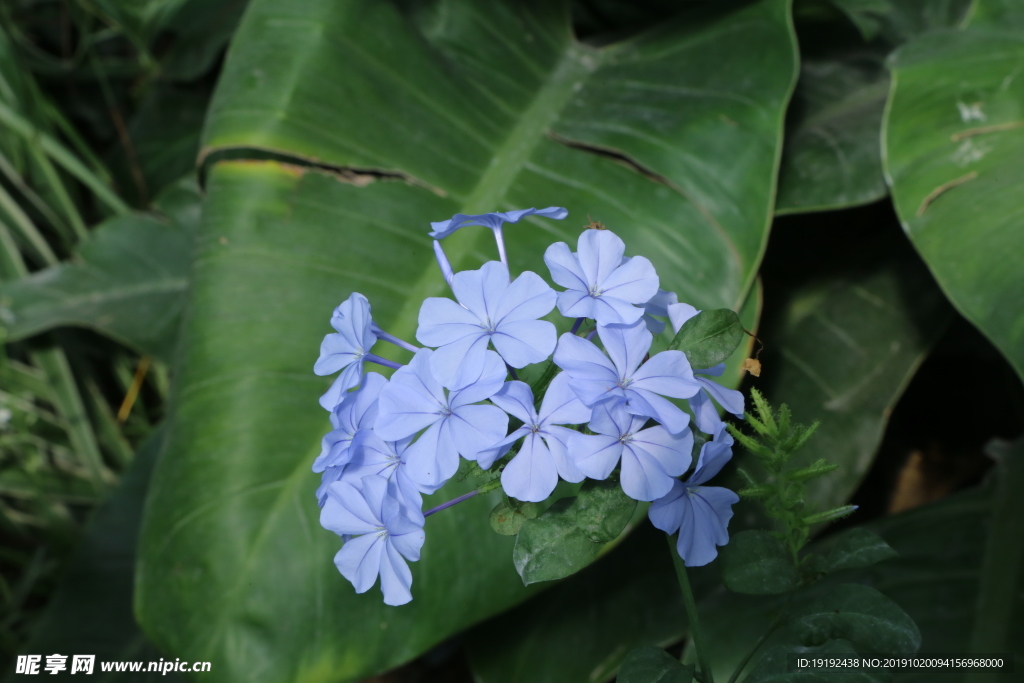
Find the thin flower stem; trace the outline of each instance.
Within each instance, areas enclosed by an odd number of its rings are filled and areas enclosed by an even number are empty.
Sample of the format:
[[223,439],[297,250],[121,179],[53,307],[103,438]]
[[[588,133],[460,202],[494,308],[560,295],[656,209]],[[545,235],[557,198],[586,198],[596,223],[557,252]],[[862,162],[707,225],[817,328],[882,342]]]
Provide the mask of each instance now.
[[708,649],[699,620],[695,601],[688,577],[685,563],[676,551],[676,536],[667,536],[670,551],[683,597],[686,611],[701,673],[705,683],[713,683],[713,674],[708,662]]
[[410,351],[414,353],[420,350],[419,347],[398,338],[382,330],[374,323],[372,327],[373,332],[377,338],[393,344],[399,347]]
[[424,517],[427,517],[471,498],[477,495],[479,491],[475,490],[462,495],[456,498],[441,504],[424,513]]
[[584,316],[576,319],[570,331],[570,334],[574,335],[577,333],[585,319]]
[[454,274],[449,261],[439,241],[435,240],[433,244],[435,255],[443,276],[450,288],[452,283]]
[[363,360],[375,363],[382,366],[397,369],[404,367],[402,364],[382,358],[373,354],[364,354]]
[[503,238],[503,233],[501,224],[493,229],[494,234],[500,259],[503,264],[508,265],[505,246]]

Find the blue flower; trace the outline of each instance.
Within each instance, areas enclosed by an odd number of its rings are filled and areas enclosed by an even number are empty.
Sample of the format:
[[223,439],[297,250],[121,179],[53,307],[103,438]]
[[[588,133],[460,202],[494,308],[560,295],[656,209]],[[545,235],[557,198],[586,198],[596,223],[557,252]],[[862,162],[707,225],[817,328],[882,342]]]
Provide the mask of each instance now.
[[347,394],[331,413],[330,420],[334,429],[323,437],[321,454],[316,458],[312,468],[313,472],[324,473],[323,481],[316,495],[322,508],[326,497],[327,486],[340,477],[341,469],[352,459],[357,438],[370,432],[377,415],[377,403],[380,392],[387,381],[381,374],[367,373],[364,383],[358,390]]
[[623,405],[605,402],[595,406],[589,427],[596,435],[574,433],[569,440],[569,456],[580,470],[592,479],[606,480],[621,459],[620,483],[624,492],[634,500],[651,501],[661,497],[670,491],[677,477],[690,468],[693,437],[688,429],[674,436],[663,426],[659,425],[646,429],[642,429],[649,418],[628,413]]
[[584,404],[592,407],[603,401],[624,402],[629,413],[653,418],[660,422],[673,434],[681,434],[686,428],[690,419],[687,414],[664,397],[690,398],[702,388],[694,378],[686,356],[681,351],[663,351],[640,365],[654,338],[641,321],[631,325],[598,326],[598,333],[608,355],[604,353],[592,342],[570,334],[562,334],[554,354],[554,362],[570,375],[570,385]]
[[716,547],[728,543],[728,524],[733,514],[732,507],[740,498],[733,492],[725,488],[701,486],[716,475],[730,459],[733,440],[722,423],[712,441],[703,444],[695,471],[685,482],[675,481],[670,492],[652,504],[648,513],[654,526],[670,534],[678,532],[677,551],[687,566],[703,566],[714,560],[718,552]]
[[549,207],[544,209],[539,209],[534,208],[474,215],[456,214],[449,220],[431,223],[433,231],[428,234],[436,240],[442,239],[467,226],[481,226],[491,228],[494,234],[501,262],[507,264],[507,258],[503,239],[502,228],[504,223],[515,223],[527,216],[535,215],[559,220],[565,218],[569,213],[564,207]]
[[726,388],[707,378],[707,376],[722,376],[726,365],[722,363],[712,368],[700,370],[694,370],[694,377],[701,385],[701,391],[689,399],[689,404],[694,414],[697,427],[702,431],[709,434],[715,434],[720,428],[723,423],[715,406],[711,399],[713,398],[728,412],[741,418],[744,413],[744,398],[741,392]]
[[388,493],[407,506],[411,512],[410,516],[415,519],[420,519],[422,506],[422,493],[431,494],[439,487],[419,485],[411,479],[408,473],[408,448],[412,441],[412,436],[396,441],[385,441],[372,431],[362,436],[357,446],[353,448],[354,454],[350,462],[344,469],[342,480],[356,482],[367,476],[376,475],[385,479],[389,483]]
[[380,477],[369,475],[354,485],[346,481],[335,482],[328,490],[328,499],[321,512],[321,526],[347,539],[335,558],[335,563],[342,575],[352,583],[357,593],[364,593],[373,586],[379,575],[385,604],[400,605],[411,601],[412,574],[405,560],[418,561],[425,538],[421,514],[418,519],[414,517],[408,507],[388,493],[388,482]]
[[380,394],[378,418],[373,431],[385,441],[398,441],[426,429],[405,453],[409,476],[417,483],[424,486],[439,486],[458,470],[458,455],[473,461],[479,452],[493,446],[507,433],[508,417],[501,409],[491,405],[472,405],[493,396],[503,385],[506,374],[505,366],[498,355],[491,351],[486,351],[482,372],[475,380],[464,387],[447,393],[431,371],[431,349],[421,349],[415,355],[409,365],[397,370]]
[[664,330],[666,326],[665,322],[654,317],[669,318],[669,306],[673,305],[678,303],[678,298],[676,293],[667,291],[659,288],[656,294],[643,305],[644,310],[643,319],[649,331],[655,335],[661,334]]
[[552,323],[536,319],[552,311],[555,304],[556,292],[534,273],[526,271],[510,283],[508,267],[499,262],[493,261],[484,264],[481,269],[456,273],[450,284],[459,303],[446,298],[427,298],[420,308],[417,338],[424,345],[436,347],[431,360],[432,371],[444,386],[457,389],[479,375],[483,367],[485,350],[491,342],[505,362],[516,369],[550,357],[556,343],[556,330]]
[[362,377],[363,361],[376,341],[376,337],[372,329],[372,321],[369,303],[365,297],[358,293],[354,293],[336,308],[332,315],[331,324],[337,332],[325,336],[321,344],[320,355],[314,366],[314,372],[318,375],[324,376],[343,370],[327,392],[320,399],[321,406],[330,411],[341,401],[343,394],[359,384]]
[[578,253],[571,253],[567,244],[559,242],[548,247],[543,258],[551,273],[552,279],[567,290],[559,293],[557,303],[560,312],[566,317],[595,319],[598,324],[632,324],[643,316],[644,310],[637,306],[648,302],[658,291],[659,279],[653,266],[648,259],[638,256],[623,260],[625,245],[619,237],[607,230],[588,229],[583,232],[578,241]]
[[534,407],[534,398],[529,385],[519,381],[509,382],[489,400],[523,422],[523,426],[515,430],[493,448],[480,454],[477,460],[481,468],[488,469],[496,458],[508,452],[517,440],[525,439],[518,452],[502,471],[501,482],[506,494],[522,501],[539,502],[547,498],[555,488],[559,477],[570,482],[581,482],[585,475],[577,469],[567,455],[568,440],[576,431],[555,425],[564,424],[580,424],[590,419],[591,410],[580,402],[568,384],[568,376],[561,372],[551,382],[544,396],[539,413]]

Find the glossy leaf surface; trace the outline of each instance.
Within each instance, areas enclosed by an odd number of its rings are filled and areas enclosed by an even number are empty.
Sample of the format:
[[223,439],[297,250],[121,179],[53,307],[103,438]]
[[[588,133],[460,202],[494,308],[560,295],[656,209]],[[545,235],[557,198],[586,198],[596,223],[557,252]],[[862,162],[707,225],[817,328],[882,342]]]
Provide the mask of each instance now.
[[1024,235],[1020,230],[1019,185],[1024,169],[1024,90],[1014,86],[1018,66],[1024,57],[1023,19],[993,17],[987,11],[992,3],[980,2],[976,13],[979,18],[962,32],[926,35],[902,48],[891,61],[894,77],[885,126],[884,147],[886,171],[896,208],[906,231],[952,303],[999,348],[1019,373],[1024,376],[1024,311],[1005,302],[1018,300],[1024,288],[1024,272],[1010,255],[1024,251]]
[[[764,242],[782,114],[795,67],[786,2],[775,0],[715,12],[698,22],[681,19],[600,51],[573,41],[566,6],[556,3],[439,2],[432,5],[323,1],[302,3],[254,2],[246,13],[230,52],[206,129],[206,154],[259,155],[264,149],[342,169],[321,174],[275,163],[211,162],[171,440],[150,505],[144,532],[138,610],[145,628],[171,653],[221,661],[224,680],[305,681],[357,679],[406,661],[447,636],[526,597],[510,560],[512,539],[491,532],[487,519],[499,496],[477,498],[429,519],[422,560],[414,565],[413,604],[398,610],[381,606],[379,592],[356,596],[329,561],[339,541],[318,527],[310,465],[328,424],[315,399],[327,386],[309,372],[332,307],[355,289],[369,296],[377,322],[396,335],[411,338],[422,297],[446,291],[430,252],[426,223],[460,213],[556,204],[570,208],[570,222],[528,220],[506,230],[512,270],[542,270],[542,249],[557,239],[574,244],[588,212],[624,238],[629,254],[647,254],[658,269],[664,286],[699,306],[734,306],[746,296]],[[444,242],[455,268],[475,267],[495,254],[485,230],[466,229]],[[721,35],[759,42],[760,54],[708,53],[707,45]],[[352,169],[381,169],[396,180],[373,183]],[[606,146],[643,165],[622,164],[593,145]],[[468,489],[468,481],[437,494],[437,503]]]

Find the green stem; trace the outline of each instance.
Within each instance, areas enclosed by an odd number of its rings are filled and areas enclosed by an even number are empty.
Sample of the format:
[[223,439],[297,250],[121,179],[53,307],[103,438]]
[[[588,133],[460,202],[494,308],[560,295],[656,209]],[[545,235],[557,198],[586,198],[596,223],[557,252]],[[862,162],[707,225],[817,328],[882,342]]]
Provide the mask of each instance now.
[[691,634],[693,639],[699,665],[705,683],[713,683],[713,674],[708,662],[708,650],[702,629],[699,620],[695,601],[686,570],[685,563],[676,551],[676,536],[667,536],[670,552],[684,600],[685,607],[689,621]]

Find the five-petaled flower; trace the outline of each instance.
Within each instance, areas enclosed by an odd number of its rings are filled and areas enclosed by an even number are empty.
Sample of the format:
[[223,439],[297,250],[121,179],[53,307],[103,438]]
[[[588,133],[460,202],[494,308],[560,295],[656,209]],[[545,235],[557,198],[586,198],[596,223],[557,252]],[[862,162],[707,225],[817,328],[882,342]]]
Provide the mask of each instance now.
[[570,375],[570,385],[584,404],[592,407],[604,401],[624,403],[629,413],[656,419],[674,435],[685,431],[690,417],[665,397],[688,399],[702,388],[694,378],[685,354],[679,351],[663,351],[642,363],[654,338],[640,320],[632,325],[598,326],[597,331],[608,355],[591,342],[570,334],[562,334],[554,354],[554,362]]
[[495,459],[508,452],[517,441],[523,440],[518,452],[502,471],[501,480],[503,488],[508,495],[522,501],[537,502],[544,500],[553,492],[559,478],[569,482],[581,482],[585,475],[575,467],[567,453],[568,441],[575,431],[558,425],[583,423],[590,418],[591,410],[580,402],[568,384],[568,375],[560,373],[552,380],[545,394],[539,411],[535,409],[534,397],[529,385],[519,381],[508,382],[490,400],[505,411],[522,421],[523,425],[515,430],[493,448],[479,455],[478,464],[483,468],[489,468]]
[[506,363],[514,369],[542,361],[550,356],[556,344],[556,329],[552,323],[538,319],[553,310],[556,297],[554,290],[537,275],[527,270],[510,283],[508,268],[502,262],[490,261],[478,270],[459,272],[453,276],[451,287],[459,303],[446,298],[426,298],[420,309],[417,339],[426,346],[435,347],[431,360],[431,369],[444,386],[458,390],[480,375],[488,345],[492,344]]
[[690,467],[693,437],[688,428],[673,436],[662,424],[643,429],[649,418],[628,413],[623,405],[607,401],[595,406],[589,428],[597,434],[574,433],[569,441],[569,456],[580,470],[590,478],[601,480],[608,478],[617,464],[621,461],[620,484],[625,494],[636,500],[651,501],[667,494],[678,477]]
[[421,515],[419,519],[400,501],[388,492],[388,482],[380,476],[367,476],[355,484],[344,481],[335,482],[328,488],[328,498],[321,512],[320,522],[323,527],[344,537],[349,537],[335,557],[335,563],[342,575],[352,583],[357,593],[363,593],[371,588],[379,575],[385,604],[398,605],[408,603],[412,598],[410,590],[413,576],[405,560],[417,561],[425,539]]
[[563,316],[574,318],[591,318],[601,325],[634,323],[644,315],[643,305],[658,293],[659,280],[651,261],[638,255],[623,261],[625,246],[620,238],[608,230],[588,229],[583,232],[578,241],[578,252],[573,254],[564,242],[553,243],[545,252],[544,259],[555,282],[568,289],[558,294],[557,305]]
[[474,405],[494,395],[503,385],[506,375],[505,365],[496,353],[486,350],[482,370],[476,379],[459,389],[446,392],[431,370],[432,349],[422,349],[416,353],[409,365],[397,370],[388,385],[381,392],[375,434],[386,441],[397,441],[425,430],[406,451],[405,456],[410,477],[422,486],[438,486],[455,474],[460,454],[468,460],[475,460],[479,452],[491,447],[507,434],[508,418],[505,412],[492,405]]
[[706,482],[717,474],[731,458],[733,440],[722,423],[712,440],[702,446],[696,468],[688,479],[681,482],[676,480],[667,494],[652,504],[648,512],[649,518],[655,527],[670,534],[678,531],[677,550],[687,566],[703,566],[714,560],[718,552],[716,547],[728,543],[728,524],[733,514],[732,507],[740,498],[727,488],[702,486]]

